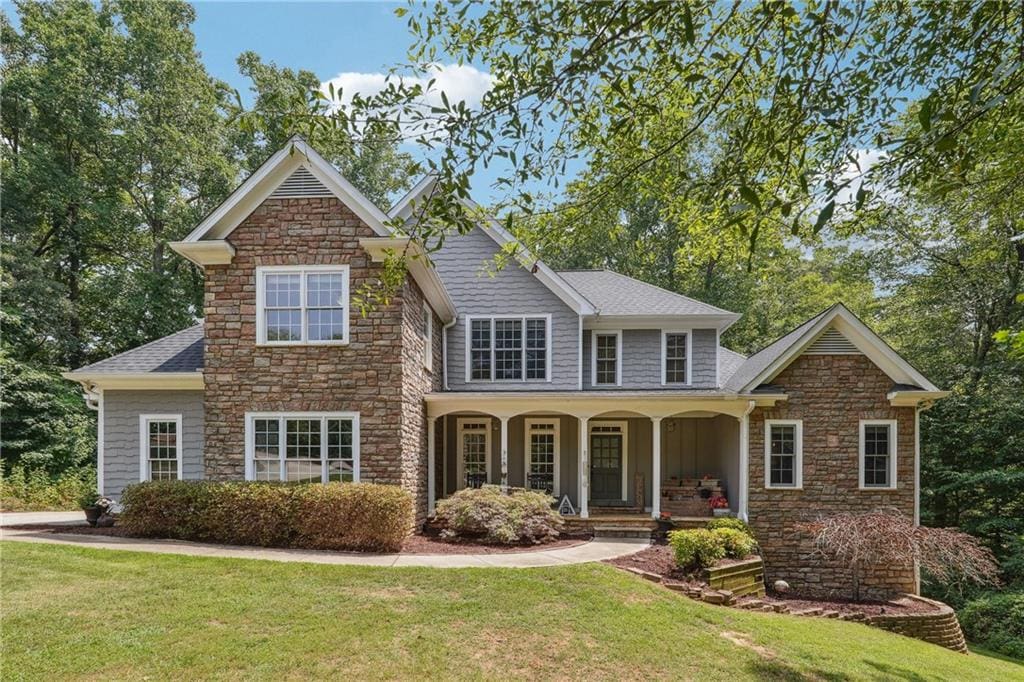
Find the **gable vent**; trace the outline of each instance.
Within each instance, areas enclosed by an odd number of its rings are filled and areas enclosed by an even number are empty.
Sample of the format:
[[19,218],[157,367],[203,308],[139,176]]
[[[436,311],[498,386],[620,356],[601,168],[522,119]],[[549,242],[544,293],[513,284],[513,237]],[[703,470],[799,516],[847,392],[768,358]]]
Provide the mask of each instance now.
[[304,166],[300,166],[280,185],[271,193],[269,198],[275,198],[326,197],[333,196],[330,190],[325,186]]
[[829,328],[814,341],[803,353],[810,354],[821,355],[828,354],[861,354],[858,348],[851,342],[840,332],[833,328]]

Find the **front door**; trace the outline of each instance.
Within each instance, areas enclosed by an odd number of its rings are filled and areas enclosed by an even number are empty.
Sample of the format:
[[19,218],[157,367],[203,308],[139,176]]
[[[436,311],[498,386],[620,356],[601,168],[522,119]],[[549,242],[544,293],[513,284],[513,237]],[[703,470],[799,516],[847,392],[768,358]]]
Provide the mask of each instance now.
[[623,437],[622,433],[604,433],[592,432],[590,438],[591,466],[591,501],[622,501],[622,469]]

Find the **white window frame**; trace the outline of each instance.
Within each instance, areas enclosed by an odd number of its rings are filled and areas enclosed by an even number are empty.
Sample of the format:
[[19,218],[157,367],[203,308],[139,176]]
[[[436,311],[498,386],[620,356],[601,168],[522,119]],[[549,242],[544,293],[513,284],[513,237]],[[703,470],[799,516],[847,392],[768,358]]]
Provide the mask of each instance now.
[[182,414],[139,414],[139,423],[140,445],[139,449],[140,465],[140,482],[152,481],[149,462],[149,423],[163,421],[176,423],[177,459],[177,480],[183,480],[183,443]]
[[[859,474],[858,481],[860,490],[875,491],[897,490],[897,460],[898,422],[894,419],[867,419],[859,421],[859,441],[858,454]],[[883,486],[873,485],[865,485],[865,438],[867,426],[889,426],[889,478],[888,485]]]
[[[764,429],[764,489],[795,490],[801,490],[803,486],[802,474],[803,464],[803,432],[802,419],[766,419]],[[771,479],[771,430],[773,426],[794,426],[794,483],[790,485],[782,484],[772,484]]]
[[423,305],[424,322],[425,326],[424,333],[424,367],[431,372],[433,371],[433,311],[425,301]]
[[254,461],[255,439],[254,421],[260,419],[276,419],[280,421],[278,451],[279,471],[277,481],[283,481],[282,474],[286,457],[286,426],[284,422],[289,419],[321,420],[321,447],[320,451],[321,471],[321,482],[326,483],[330,481],[326,455],[327,439],[323,437],[326,433],[326,419],[348,419],[352,421],[352,459],[353,475],[352,482],[360,482],[360,412],[341,411],[339,412],[245,412],[245,480],[255,480],[255,465]]
[[[551,314],[514,314],[510,315],[478,315],[466,316],[465,329],[465,383],[551,383],[552,377],[553,336]],[[523,375],[521,379],[494,379],[495,367],[495,322],[499,320],[517,320],[521,322],[522,354],[522,365]],[[527,320],[544,320],[546,333],[545,379],[527,378]],[[489,379],[473,379],[472,374],[472,331],[473,321],[490,320],[490,364],[491,370]]]
[[[592,451],[591,444],[591,437],[594,431],[595,427],[618,427],[622,438],[622,464],[621,487],[621,500],[625,501],[628,500],[628,433],[629,422],[624,420],[597,420],[591,419],[588,423],[587,441],[586,445],[588,454]],[[586,473],[588,482],[590,473],[589,467],[593,464],[589,460],[587,464],[588,469]],[[590,493],[590,488],[588,484],[588,498]]]
[[[591,342],[590,346],[591,364],[591,386],[596,387],[622,386],[622,367],[623,363],[622,350],[622,330],[596,330],[591,330]],[[614,384],[597,382],[597,341],[599,336],[616,336],[616,366],[615,371],[616,379]]]
[[[332,265],[270,266],[257,266],[256,271],[256,325],[258,346],[293,346],[348,345],[350,337],[350,318],[351,314],[350,287],[350,270],[347,264]],[[324,340],[312,341],[308,340],[308,308],[306,294],[307,274],[331,272],[342,274],[343,280],[342,302],[336,307],[343,307],[343,338],[339,340]],[[296,341],[267,340],[267,327],[265,305],[265,276],[274,274],[299,274],[300,281],[301,339]]]
[[[680,386],[688,386],[692,384],[692,330],[686,329],[675,329],[671,330],[662,330],[661,339],[661,381],[662,385]],[[667,373],[667,337],[670,335],[685,335],[685,377],[683,382],[674,381],[669,383]]]
[[488,416],[480,417],[463,417],[457,418],[457,437],[456,450],[457,456],[456,491],[466,487],[465,478],[464,443],[463,435],[466,430],[465,425],[469,423],[484,423],[487,427],[482,431],[485,435],[485,449],[486,453],[485,464],[486,477],[489,484],[492,479],[492,461],[493,455],[491,434],[493,427],[492,418]]
[[530,438],[533,426],[539,424],[553,424],[553,430],[538,431],[544,433],[552,432],[554,437],[554,450],[552,494],[558,496],[560,489],[560,442],[561,434],[560,427],[561,421],[560,417],[546,418],[537,417],[524,419],[524,487],[528,488],[530,471],[532,462],[532,451]]

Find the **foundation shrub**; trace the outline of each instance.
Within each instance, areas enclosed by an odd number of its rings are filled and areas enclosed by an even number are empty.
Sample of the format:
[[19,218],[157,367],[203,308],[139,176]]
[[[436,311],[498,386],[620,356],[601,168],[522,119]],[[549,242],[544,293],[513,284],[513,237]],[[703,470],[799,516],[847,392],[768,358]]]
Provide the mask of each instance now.
[[726,556],[726,549],[723,539],[715,532],[705,529],[674,530],[668,534],[669,542],[673,549],[677,565],[684,570],[692,570],[710,567],[716,562]]
[[723,529],[732,529],[740,531],[753,538],[753,533],[749,525],[741,519],[733,517],[720,517],[708,521],[705,527],[709,530]]
[[721,541],[724,548],[726,557],[734,559],[740,559],[744,558],[752,553],[756,545],[754,539],[744,531],[726,527],[716,529],[709,531]]
[[400,550],[414,523],[413,500],[407,492],[396,486],[362,483],[345,485],[319,484],[303,486],[294,493],[295,507],[294,525],[297,546],[318,549],[394,552]]
[[564,521],[552,507],[554,499],[544,493],[522,489],[512,489],[505,493],[499,487],[486,485],[476,489],[469,488],[461,490],[437,504],[436,517],[444,525],[443,537],[473,539],[488,543],[505,544],[528,543],[537,544],[558,538]]

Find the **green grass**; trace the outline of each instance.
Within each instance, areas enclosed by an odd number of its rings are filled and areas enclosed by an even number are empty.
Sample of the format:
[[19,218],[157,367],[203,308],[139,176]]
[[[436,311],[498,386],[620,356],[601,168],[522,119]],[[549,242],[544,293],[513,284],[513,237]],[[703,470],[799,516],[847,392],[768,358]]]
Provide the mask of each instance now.
[[751,613],[702,605],[608,566],[592,564],[548,569],[387,569],[161,555],[12,542],[1,543],[3,679],[307,679],[316,677],[375,678],[444,678],[801,679],[1005,680],[1024,677],[1024,667],[989,657],[957,654],[857,624]]

